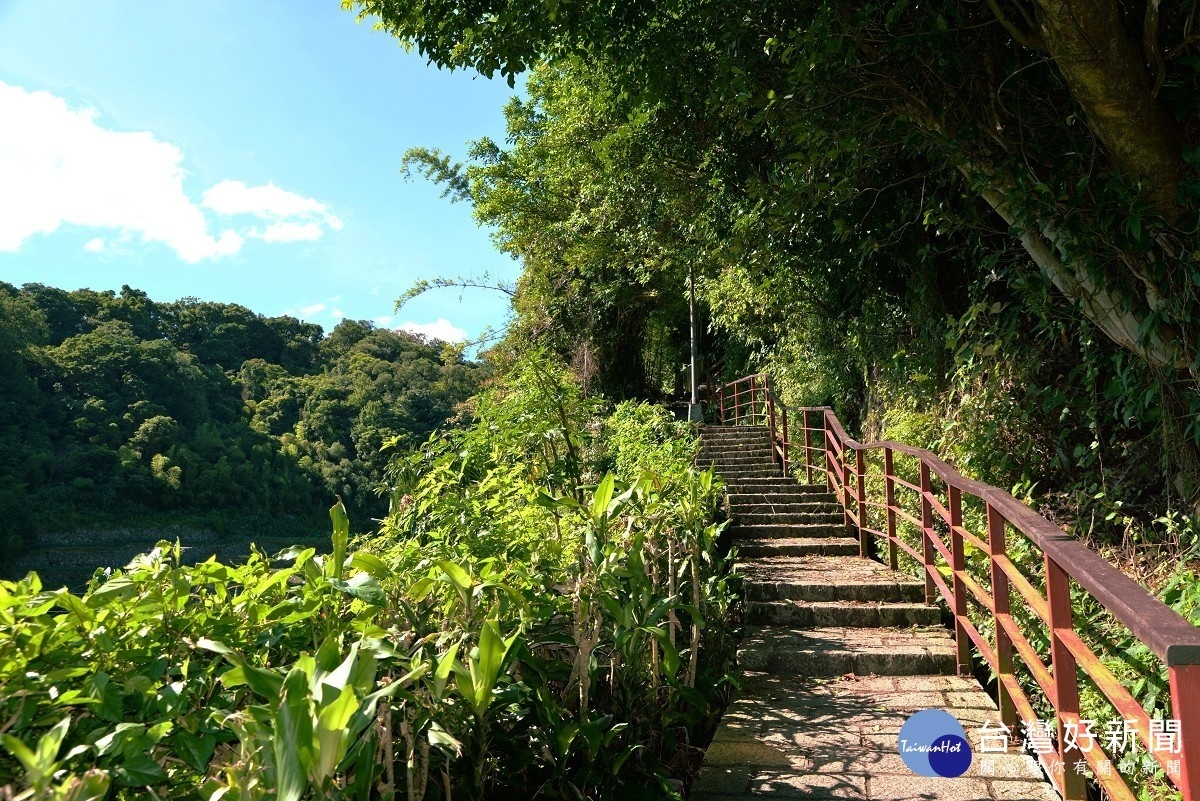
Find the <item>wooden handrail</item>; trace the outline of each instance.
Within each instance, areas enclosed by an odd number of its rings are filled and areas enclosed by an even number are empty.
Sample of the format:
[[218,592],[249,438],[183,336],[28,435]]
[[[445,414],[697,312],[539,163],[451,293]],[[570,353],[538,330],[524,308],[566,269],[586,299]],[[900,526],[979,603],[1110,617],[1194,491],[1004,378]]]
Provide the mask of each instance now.
[[[927,601],[943,598],[953,617],[958,670],[969,673],[972,651],[979,654],[997,675],[1001,720],[1015,728],[1017,711],[1028,717],[1035,707],[1015,676],[1014,655],[1037,680],[1058,721],[1058,749],[1040,758],[1065,799],[1083,799],[1084,783],[1067,762],[1087,761],[1094,769],[1103,754],[1067,749],[1066,726],[1080,721],[1078,671],[1083,670],[1111,705],[1125,716],[1186,801],[1200,801],[1200,630],[1094,551],[1002,489],[967,478],[931,451],[889,440],[864,444],[850,437],[829,407],[789,407],[776,394],[769,375],[753,374],[721,386],[720,420],[735,425],[767,426],[774,457],[786,475],[793,466],[809,478],[824,474],[827,488],[843,506],[845,523],[858,530],[861,554],[869,555],[872,540],[886,541],[888,565],[896,569],[900,552],[913,556],[924,574]],[[1178,753],[1165,754],[1150,747],[1149,716],[1076,633],[1071,604],[1071,583],[1083,589],[1168,667],[1172,713],[1179,722]],[[1004,530],[1009,526],[1042,551],[1042,593],[1010,560]],[[1051,665],[1044,664],[1012,614],[1011,591],[1018,591],[1018,606],[1030,610],[1049,635]],[[980,549],[988,556],[991,594],[985,593],[966,568],[965,547]],[[963,497],[982,500],[986,514],[986,534],[971,533],[963,523]],[[1096,771],[1096,780],[1112,798],[1134,798],[1115,768],[1109,775]],[[919,486],[896,476],[895,455],[915,458],[921,481]],[[992,617],[993,643],[986,642],[970,616],[968,600]],[[919,495],[919,518],[905,510],[897,497],[897,486]],[[921,532],[921,545],[916,549],[899,538],[898,525],[903,520]],[[886,532],[869,528],[869,510],[886,512]],[[791,415],[793,433],[799,413],[803,436],[793,448],[785,422]],[[883,474],[870,475],[870,453],[881,451]],[[813,433],[820,432],[822,446],[814,445]],[[942,484],[943,492],[934,491],[934,477]]]

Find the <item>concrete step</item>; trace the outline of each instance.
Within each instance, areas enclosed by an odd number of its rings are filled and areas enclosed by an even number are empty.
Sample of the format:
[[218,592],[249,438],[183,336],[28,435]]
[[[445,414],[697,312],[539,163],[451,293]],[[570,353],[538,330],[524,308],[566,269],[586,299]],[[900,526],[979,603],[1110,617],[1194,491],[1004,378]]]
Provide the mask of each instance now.
[[859,552],[859,544],[856,539],[845,537],[828,537],[822,538],[813,537],[809,538],[770,538],[741,540],[736,543],[739,557],[745,560],[774,557],[805,556],[857,556]]
[[770,557],[751,559],[738,563],[737,568],[743,579],[747,602],[788,600],[833,602],[840,601],[899,603],[921,603],[924,599],[924,586],[870,559],[847,556],[807,556],[803,557]]
[[794,512],[751,512],[737,511],[734,515],[734,523],[740,526],[755,525],[790,524],[842,524],[844,520],[844,512],[839,508],[828,506],[823,506],[817,508]]
[[938,626],[941,621],[940,611],[935,607],[919,603],[823,602],[785,600],[750,603],[747,609],[747,622],[753,625],[801,628],[842,626],[864,628]]
[[803,630],[771,627],[750,627],[737,653],[741,670],[804,676],[882,675],[896,676],[941,674],[952,675],[956,670],[952,640],[947,631],[940,628],[858,628],[822,627]]
[[850,532],[842,522],[832,523],[786,523],[744,524],[735,519],[730,528],[730,532],[734,539],[797,538],[828,537],[842,537],[851,536]]

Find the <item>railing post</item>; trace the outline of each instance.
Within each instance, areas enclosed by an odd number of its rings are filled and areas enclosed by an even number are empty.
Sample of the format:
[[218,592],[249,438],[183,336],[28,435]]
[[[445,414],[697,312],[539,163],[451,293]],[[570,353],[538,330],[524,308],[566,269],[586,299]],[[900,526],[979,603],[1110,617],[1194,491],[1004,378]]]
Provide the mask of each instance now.
[[947,483],[947,492],[950,517],[951,559],[953,595],[953,610],[955,621],[956,662],[959,675],[966,676],[971,675],[972,667],[970,653],[971,642],[963,623],[968,617],[967,600],[967,591],[963,576],[965,569],[965,555],[963,539],[961,535],[962,519],[961,490]]
[[1016,726],[1016,711],[1009,689],[1002,679],[1006,676],[1015,680],[1013,657],[1013,646],[1011,638],[1000,622],[1000,618],[1011,619],[1011,601],[1008,576],[996,560],[1006,553],[1005,532],[1005,519],[989,502],[987,508],[987,523],[991,585],[995,614],[994,624],[998,682],[997,693],[999,710],[1002,723],[1014,731]]
[[1176,783],[1185,801],[1197,801],[1200,797],[1200,665],[1169,665],[1169,675],[1172,717],[1179,721],[1179,738],[1181,770]]
[[804,449],[804,460],[806,471],[807,482],[809,485],[813,484],[814,462],[810,413],[808,409],[803,409],[802,414],[803,437]]
[[736,382],[733,385],[733,392],[734,412],[732,424],[735,425],[740,425],[740,399],[741,391]]
[[922,534],[925,599],[926,603],[931,605],[935,603],[937,595],[937,588],[933,579],[933,573],[936,569],[936,550],[932,540],[934,535],[933,522],[933,510],[930,500],[932,492],[932,486],[929,468],[922,457],[920,464],[920,482]]
[[1061,639],[1060,632],[1073,630],[1073,619],[1070,592],[1070,579],[1067,573],[1049,557],[1045,555],[1044,559],[1048,610],[1052,673],[1053,705],[1056,711],[1057,735],[1057,758],[1062,761],[1061,778],[1057,778],[1060,769],[1054,768],[1051,773],[1065,801],[1082,801],[1086,796],[1085,777],[1074,769],[1074,762],[1084,759],[1076,747],[1073,760],[1067,761],[1065,720],[1079,720],[1079,696],[1076,660]]
[[777,449],[777,436],[775,410],[769,377],[764,378],[767,414],[767,419],[772,460],[775,461]]
[[828,411],[822,413],[822,419],[824,432],[825,454],[826,463],[825,468],[827,484],[827,490],[831,492],[835,489],[833,470],[834,451],[832,439],[832,429],[827,420]]
[[894,475],[894,462],[892,449],[885,447],[884,452],[885,498],[887,509],[886,513],[887,535],[888,539],[887,548],[889,567],[894,570],[898,570],[898,555],[896,526],[897,522]]
[[788,412],[787,407],[785,404],[781,410],[783,443],[782,444],[782,455],[783,459],[782,472],[785,477],[789,475],[788,469],[789,467],[789,444],[788,421]]
[[859,449],[855,451],[856,473],[856,496],[860,557],[869,558],[871,554],[869,536],[867,532],[866,519],[865,476],[866,466],[865,450]]

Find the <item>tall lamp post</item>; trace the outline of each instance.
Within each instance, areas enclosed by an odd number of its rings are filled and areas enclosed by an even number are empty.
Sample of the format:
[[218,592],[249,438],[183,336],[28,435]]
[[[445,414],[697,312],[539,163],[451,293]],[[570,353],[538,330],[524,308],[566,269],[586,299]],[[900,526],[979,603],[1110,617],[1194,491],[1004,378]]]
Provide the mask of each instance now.
[[697,372],[698,350],[698,336],[695,309],[695,300],[693,267],[689,262],[689,273],[688,277],[689,291],[690,345],[690,373],[691,395],[688,413],[688,422],[701,422],[703,418],[703,411],[698,399],[698,379]]

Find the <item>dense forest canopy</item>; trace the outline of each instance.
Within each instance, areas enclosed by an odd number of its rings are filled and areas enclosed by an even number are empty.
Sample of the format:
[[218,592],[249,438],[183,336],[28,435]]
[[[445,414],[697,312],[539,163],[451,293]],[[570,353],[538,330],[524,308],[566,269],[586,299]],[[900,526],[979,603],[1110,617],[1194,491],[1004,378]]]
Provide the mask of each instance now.
[[[1183,2],[992,0],[974,3],[708,2],[669,0],[629,4],[359,0],[344,2],[438,64],[512,77],[529,69],[528,97],[509,106],[509,143],[478,142],[463,164],[438,151],[411,150],[408,164],[474,204],[480,220],[498,226],[498,241],[526,263],[517,298],[518,322],[564,351],[601,353],[606,364],[644,366],[651,337],[621,339],[626,309],[650,332],[658,319],[680,341],[686,268],[692,267],[727,375],[768,367],[794,403],[830,403],[867,437],[882,434],[937,448],[977,477],[1063,499],[1075,520],[1126,520],[1132,503],[1147,520],[1171,508],[1194,509],[1200,494],[1200,243],[1196,238],[1200,197],[1200,9]],[[614,390],[637,382],[610,375]]]
[[316,525],[331,502],[339,495],[363,526],[387,513],[387,502],[378,492],[389,457],[384,446],[415,447],[454,414],[454,406],[477,391],[485,369],[464,359],[460,349],[362,321],[344,320],[326,336],[320,326],[285,316],[269,318],[238,305],[187,298],[164,304],[126,286],[120,293],[0,284],[0,442],[7,457],[0,467],[0,552],[17,550],[38,532],[109,518],[128,522],[139,515],[162,522],[186,513],[207,513],[218,518],[272,518],[280,528],[292,520],[293,531]]

